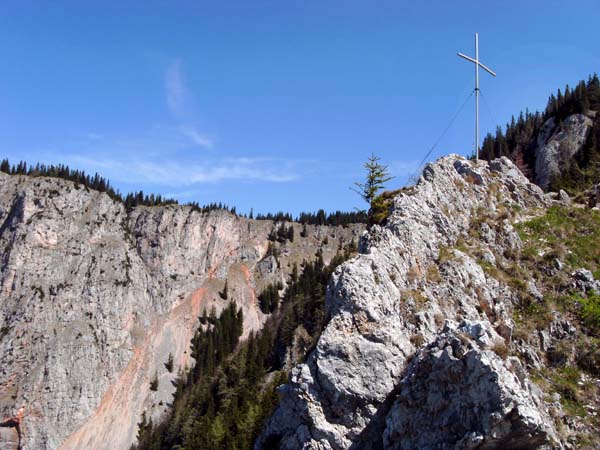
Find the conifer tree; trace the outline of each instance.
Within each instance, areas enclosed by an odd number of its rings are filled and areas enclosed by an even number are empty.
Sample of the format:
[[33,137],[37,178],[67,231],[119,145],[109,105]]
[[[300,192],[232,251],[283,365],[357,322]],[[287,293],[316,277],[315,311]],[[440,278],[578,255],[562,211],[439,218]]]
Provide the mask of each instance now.
[[224,300],[227,300],[228,298],[228,282],[226,278],[225,283],[223,290],[219,293],[221,298]]
[[216,323],[217,319],[217,314],[215,305],[212,305],[209,316],[208,321],[209,323],[214,325]]
[[350,188],[358,193],[364,201],[371,205],[378,192],[384,187],[385,183],[394,178],[388,173],[388,166],[381,164],[381,159],[373,154],[372,154],[363,165],[367,172],[365,181],[363,183],[357,182],[354,183],[357,188]]
[[305,224],[304,222],[303,227],[303,228],[300,234],[300,236],[306,238],[308,235],[306,222]]
[[208,317],[207,313],[206,308],[204,308],[202,314],[202,315],[200,318],[200,322],[202,325],[206,325],[208,322]]
[[170,372],[174,371],[173,370],[174,362],[173,354],[171,353],[169,353],[168,359],[166,363],[164,364],[166,369]]

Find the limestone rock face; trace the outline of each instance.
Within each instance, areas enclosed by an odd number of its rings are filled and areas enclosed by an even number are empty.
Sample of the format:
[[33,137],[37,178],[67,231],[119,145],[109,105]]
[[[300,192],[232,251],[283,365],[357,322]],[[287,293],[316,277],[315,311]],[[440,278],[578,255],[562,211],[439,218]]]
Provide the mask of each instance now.
[[557,126],[554,118],[548,119],[544,124],[537,138],[537,146],[535,151],[536,159],[535,163],[536,183],[545,190],[547,190],[554,176],[559,175],[576,153],[580,150],[586,139],[588,133],[592,125],[592,120],[584,114],[574,114],[567,117],[561,127]]
[[[547,206],[552,202],[505,157],[494,161],[469,161],[452,154],[427,166],[416,186],[398,193],[385,225],[373,227],[362,237],[359,256],[338,267],[328,288],[327,305],[331,319],[306,362],[293,369],[290,383],[281,389],[282,401],[254,448],[310,449],[453,448],[450,442],[460,434],[464,448],[473,448],[485,438],[493,449],[491,436],[498,436],[499,442],[513,442],[506,428],[513,420],[522,430],[518,438],[525,448],[534,448],[539,442],[553,442],[553,427],[527,380],[514,377],[507,363],[488,350],[494,341],[501,343],[511,335],[514,293],[485,273],[477,261],[460,250],[460,238],[470,233],[480,235],[482,260],[485,254],[502,254],[520,249],[521,241],[508,220],[502,218],[508,209],[523,210]],[[460,368],[459,375],[474,382],[461,384],[463,391],[455,392],[457,405],[466,405],[472,398],[483,403],[493,399],[495,403],[465,414],[464,429],[443,430],[443,420],[455,420],[451,404],[429,404],[429,394],[439,396],[444,387],[430,393],[427,384],[417,384],[410,373],[419,373],[431,380],[450,380]],[[447,320],[468,324],[470,336],[457,346],[457,331],[443,330]],[[440,426],[435,442],[448,443],[448,447],[422,446],[417,435],[429,433],[432,425]],[[436,407],[444,414],[439,423],[431,423],[432,418],[419,422],[403,413],[410,410],[411,415],[433,413]],[[494,230],[476,220],[483,212],[497,215],[498,227]],[[469,355],[468,362],[456,362],[458,354]],[[400,435],[406,432],[408,440],[404,444]],[[478,373],[488,378],[475,382]],[[416,354],[418,349],[437,341]],[[501,338],[492,328],[503,332]]]
[[[323,247],[326,262],[334,255],[341,241],[348,243],[360,234],[361,227],[308,227],[313,231],[330,236],[328,246],[313,237],[300,238],[301,225],[294,224],[296,239],[281,246],[289,256],[280,256],[278,264],[264,271],[260,263],[267,251],[273,222],[248,220],[223,211],[201,213],[184,206],[138,207],[129,211],[106,195],[60,179],[0,175],[0,447],[30,449],[126,449],[134,442],[142,411],[155,420],[165,411],[174,389],[172,383],[179,369],[193,364],[188,348],[203,309],[220,311],[233,299],[243,309],[245,332],[261,327],[265,318],[257,307],[256,296],[266,284],[286,280],[293,263],[312,258],[319,247]],[[171,354],[175,363],[172,373],[164,366]],[[219,296],[227,278],[228,300]],[[158,379],[158,390],[150,390],[150,381]]]
[[500,346],[504,345],[503,339],[495,332],[488,322],[464,322],[459,325],[448,321],[443,331],[434,342],[418,352],[412,360],[399,386],[397,396],[387,416],[384,437],[384,449],[400,450],[431,448],[464,450],[471,449],[536,449],[551,442],[557,442],[551,424],[552,420],[545,411],[540,389],[529,382],[518,358],[513,357],[505,360],[493,351],[495,345]]

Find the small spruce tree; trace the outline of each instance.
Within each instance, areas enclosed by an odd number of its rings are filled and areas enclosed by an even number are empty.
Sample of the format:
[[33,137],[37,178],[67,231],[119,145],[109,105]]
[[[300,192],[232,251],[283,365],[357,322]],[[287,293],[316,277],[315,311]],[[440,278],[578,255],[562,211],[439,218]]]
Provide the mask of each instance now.
[[301,237],[306,238],[308,235],[307,226],[305,222],[303,225],[303,228],[300,234]]
[[153,378],[150,383],[150,390],[155,391],[159,390],[158,389],[159,382],[157,373],[155,373]]
[[226,279],[224,287],[222,292],[219,293],[221,298],[224,300],[227,300],[228,298],[228,283]]
[[384,187],[385,183],[394,178],[388,172],[388,166],[381,164],[380,160],[382,159],[372,154],[363,165],[367,172],[365,181],[364,183],[356,182],[354,183],[357,188],[350,188],[358,193],[370,206],[380,190]]
[[167,370],[172,373],[174,364],[174,360],[173,355],[172,353],[169,353],[168,359],[166,363],[164,365]]

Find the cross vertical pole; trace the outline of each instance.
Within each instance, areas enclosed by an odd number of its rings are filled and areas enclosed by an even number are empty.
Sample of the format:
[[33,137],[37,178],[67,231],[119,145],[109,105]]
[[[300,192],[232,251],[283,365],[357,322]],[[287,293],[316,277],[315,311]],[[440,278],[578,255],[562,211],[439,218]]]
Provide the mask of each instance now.
[[459,52],[457,55],[475,64],[475,87],[476,107],[475,130],[475,138],[476,158],[479,159],[479,96],[480,92],[479,87],[479,67],[480,67],[495,77],[496,73],[494,72],[479,61],[478,34],[479,33],[475,33],[475,58],[470,57],[464,54]]
[[475,88],[476,100],[476,120],[475,129],[476,127],[475,136],[476,159],[479,160],[479,68],[478,45],[478,33],[475,33],[475,61],[476,59],[475,68],[475,72],[476,84]]

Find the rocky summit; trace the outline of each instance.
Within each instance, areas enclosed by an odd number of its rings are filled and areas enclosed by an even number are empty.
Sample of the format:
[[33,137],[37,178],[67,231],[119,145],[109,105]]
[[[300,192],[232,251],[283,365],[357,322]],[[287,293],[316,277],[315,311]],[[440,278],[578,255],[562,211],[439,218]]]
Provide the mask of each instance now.
[[[427,166],[416,186],[398,191],[384,225],[376,225],[363,235],[359,256],[337,267],[328,289],[327,306],[331,318],[307,361],[293,369],[290,382],[280,389],[282,401],[255,445],[255,449],[504,449],[571,448],[561,403],[554,400],[536,382],[546,359],[534,330],[532,337],[524,335],[523,298],[538,297],[532,304],[543,304],[537,277],[524,271],[519,276],[532,279],[507,279],[507,266],[517,271],[524,244],[516,227],[518,223],[543,214],[554,202],[536,185],[532,184],[507,158],[487,161],[468,161],[453,154]],[[548,339],[548,347],[560,345],[556,341],[578,333],[565,315],[556,314],[538,333]]]

